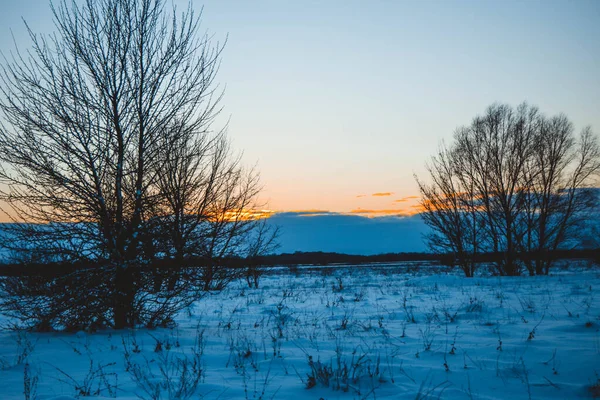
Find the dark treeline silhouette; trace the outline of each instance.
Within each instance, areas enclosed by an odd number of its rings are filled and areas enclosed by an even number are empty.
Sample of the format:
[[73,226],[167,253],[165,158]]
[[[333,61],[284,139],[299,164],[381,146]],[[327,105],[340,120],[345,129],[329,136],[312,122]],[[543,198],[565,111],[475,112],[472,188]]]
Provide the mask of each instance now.
[[[430,262],[450,266],[459,266],[461,261],[453,254],[423,253],[412,252],[406,253],[390,253],[374,255],[355,255],[331,252],[297,252],[247,257],[228,257],[221,260],[221,267],[233,271],[226,276],[236,278],[251,275],[253,268],[259,268],[258,277],[270,267],[309,265],[323,266],[339,264],[357,266],[377,263]],[[21,263],[8,263],[0,264],[0,276],[13,277],[34,276],[45,277],[58,277],[68,275],[74,272],[88,269],[93,270],[99,267],[95,262],[57,262],[29,263],[25,265]],[[589,260],[600,264],[600,248],[595,249],[568,249],[556,250],[547,253],[542,256],[534,253],[522,253],[517,255],[517,259],[524,261],[531,261],[541,257],[550,262],[560,260]],[[163,270],[167,276],[170,270],[176,271],[182,269],[204,269],[207,264],[206,260],[201,258],[191,258],[181,262],[167,259],[157,260],[150,265],[141,266],[140,269],[152,273]],[[477,253],[472,260],[475,264],[486,264],[500,262],[504,257],[503,253]]]

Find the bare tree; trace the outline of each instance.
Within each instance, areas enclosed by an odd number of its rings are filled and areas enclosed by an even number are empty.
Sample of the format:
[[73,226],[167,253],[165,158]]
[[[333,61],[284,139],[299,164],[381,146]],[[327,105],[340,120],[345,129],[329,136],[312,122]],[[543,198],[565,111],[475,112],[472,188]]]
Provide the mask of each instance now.
[[[573,240],[575,223],[594,205],[594,198],[584,189],[590,185],[592,176],[600,170],[600,153],[597,139],[588,127],[584,129],[578,142],[574,137],[572,125],[564,115],[548,118],[538,112],[537,108],[522,104],[515,110],[509,106],[496,104],[489,107],[483,115],[475,118],[471,124],[456,131],[454,144],[434,158],[434,167],[429,169],[432,183],[428,186],[420,182],[425,221],[433,230],[432,237],[446,245],[436,251],[458,252],[456,244],[464,242],[464,238],[473,235],[478,250],[497,255],[496,271],[503,275],[519,275],[525,265],[531,274],[547,273],[551,263],[548,254]],[[471,224],[461,223],[469,219]],[[456,201],[466,197],[467,201]]]
[[427,235],[428,246],[435,252],[452,254],[454,261],[463,271],[467,277],[472,277],[476,268],[476,256],[480,251],[480,218],[477,212],[478,200],[472,184],[465,184],[458,172],[460,167],[458,158],[447,147],[443,146],[427,167],[431,180],[430,185],[417,180],[421,196],[422,217],[426,223],[434,229]]
[[531,275],[538,274],[547,274],[552,263],[549,254],[577,236],[577,230],[588,215],[588,211],[593,209],[597,202],[596,193],[587,189],[594,174],[600,170],[600,147],[590,128],[584,128],[577,142],[572,124],[563,114],[555,117],[541,121],[539,131],[533,146],[531,165],[526,171],[530,174],[527,206],[523,214],[526,218],[527,234],[522,237],[520,249],[532,255],[525,260],[525,265]]
[[469,129],[459,130],[455,136],[457,157],[464,162],[459,172],[465,182],[474,186],[481,194],[487,229],[486,235],[491,239],[491,251],[502,254],[497,270],[500,274],[515,275],[521,273],[516,257],[518,239],[523,233],[518,221],[527,187],[525,166],[532,150],[531,146],[536,127],[538,110],[523,104],[515,110],[505,105],[496,105],[489,107],[484,115],[475,119]]
[[[211,134],[210,126],[219,111],[220,94],[214,82],[219,65],[222,45],[213,45],[209,36],[199,34],[200,20],[190,6],[182,13],[165,10],[165,0],[86,0],[81,3],[63,1],[52,7],[56,31],[51,37],[38,35],[27,25],[34,47],[25,53],[18,50],[2,67],[0,145],[0,179],[3,184],[0,198],[9,208],[6,212],[13,220],[4,245],[16,252],[42,249],[55,260],[92,262],[99,267],[110,304],[103,317],[117,329],[136,325],[148,310],[142,310],[147,292],[141,266],[172,252],[179,258],[198,243],[190,240],[202,227],[188,222],[224,218],[219,212],[241,212],[251,201],[240,201],[222,206],[222,193],[232,193],[252,199],[257,194],[256,187],[234,178],[242,173],[238,160],[230,161],[222,133]],[[167,235],[174,250],[155,248],[160,238],[147,239],[154,234]],[[221,243],[220,252],[233,251],[229,243]],[[226,224],[225,230],[237,233],[238,225]],[[62,281],[53,280],[53,290],[59,290]],[[209,194],[197,202],[204,192]]]
[[232,279],[239,277],[239,268],[232,268],[227,261],[234,257],[253,257],[272,250],[277,230],[269,229],[251,213],[257,208],[256,197],[260,190],[258,175],[254,169],[247,171],[240,166],[240,158],[232,156],[228,143],[221,133],[208,140],[185,134],[180,135],[180,140],[193,143],[175,145],[164,154],[165,158],[158,173],[160,190],[164,195],[163,213],[165,217],[159,228],[165,240],[168,256],[178,265],[185,266],[191,259],[202,264],[196,265],[194,277],[187,275],[187,280],[200,282],[203,291],[223,288]]
[[266,223],[266,220],[256,221],[256,224],[250,232],[250,237],[244,251],[246,263],[245,268],[247,282],[250,288],[259,288],[259,279],[264,273],[265,266],[260,264],[262,256],[273,253],[279,246],[276,240],[279,232],[277,228],[274,229]]

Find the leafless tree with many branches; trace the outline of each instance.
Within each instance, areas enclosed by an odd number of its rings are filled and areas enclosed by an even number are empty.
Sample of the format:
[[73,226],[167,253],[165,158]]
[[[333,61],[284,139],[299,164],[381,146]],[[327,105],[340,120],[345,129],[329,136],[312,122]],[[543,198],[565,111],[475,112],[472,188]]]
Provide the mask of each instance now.
[[[173,279],[173,270],[190,277],[184,261],[192,256],[203,256],[205,267],[220,268],[225,256],[240,255],[253,246],[255,220],[246,216],[260,189],[255,171],[245,171],[228,146],[224,130],[215,132],[210,128],[219,112],[222,94],[215,82],[223,46],[200,34],[200,19],[190,5],[181,13],[166,10],[164,0],[86,0],[81,3],[62,1],[52,8],[57,33],[50,36],[38,35],[27,25],[33,46],[29,52],[16,51],[10,60],[5,58],[1,71],[0,179],[2,184],[0,197],[14,223],[5,228],[4,246],[27,260],[91,263],[95,268],[51,278],[35,288],[46,297],[59,298],[55,292],[76,281],[81,287],[75,313],[93,313],[80,325],[107,324],[119,329],[142,323],[155,323],[159,317],[152,310],[176,310],[189,301],[193,280]],[[144,272],[155,260],[171,260],[180,266],[170,269],[171,285],[162,285]],[[47,316],[39,324],[52,325],[59,317]],[[24,282],[4,283],[7,290]],[[20,304],[8,303],[8,308],[18,311]],[[268,251],[272,238],[259,251]],[[150,287],[163,292],[150,296]],[[41,319],[42,311],[31,312]]]
[[501,275],[519,275],[524,268],[531,274],[547,274],[552,263],[551,253],[575,239],[577,226],[597,204],[597,195],[589,188],[594,185],[600,166],[600,148],[598,140],[589,127],[583,129],[577,140],[573,126],[565,115],[546,117],[536,108],[523,103],[515,109],[507,105],[496,104],[489,107],[483,115],[475,118],[471,125],[457,129],[452,146],[443,148],[438,155],[433,157],[429,166],[430,184],[417,180],[422,197],[423,219],[433,229],[428,242],[434,251],[453,254],[467,276],[472,276],[474,265],[473,260],[478,253],[492,253],[497,255],[496,270]]

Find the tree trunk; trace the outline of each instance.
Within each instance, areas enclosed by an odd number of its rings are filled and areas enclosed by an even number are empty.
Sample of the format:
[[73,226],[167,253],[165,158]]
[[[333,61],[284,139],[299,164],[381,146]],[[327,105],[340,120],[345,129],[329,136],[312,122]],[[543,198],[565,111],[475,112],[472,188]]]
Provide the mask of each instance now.
[[126,264],[117,265],[115,272],[115,288],[113,310],[114,329],[119,329],[132,328],[135,326],[134,309],[134,300],[135,296],[134,289],[134,283],[132,267],[125,263]]

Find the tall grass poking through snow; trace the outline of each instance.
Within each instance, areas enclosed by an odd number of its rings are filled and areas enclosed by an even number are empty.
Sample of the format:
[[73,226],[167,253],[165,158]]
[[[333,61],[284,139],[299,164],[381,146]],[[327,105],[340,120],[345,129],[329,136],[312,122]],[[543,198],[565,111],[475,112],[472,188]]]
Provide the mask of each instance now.
[[600,286],[600,274],[594,269],[556,270],[546,277],[478,277],[466,279],[447,270],[397,266],[298,268],[289,273],[286,269],[274,270],[262,278],[260,288],[249,288],[243,279],[220,292],[211,293],[176,317],[177,327],[123,331],[80,332],[74,335],[53,333],[41,334],[0,330],[0,397],[4,400],[62,397],[69,398],[114,398],[126,400],[191,399],[410,399],[544,398],[549,400],[598,395],[597,361],[600,350],[600,297],[595,294]]

